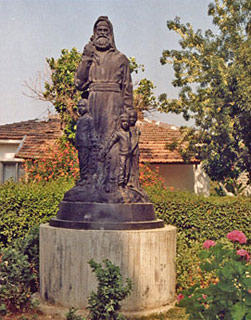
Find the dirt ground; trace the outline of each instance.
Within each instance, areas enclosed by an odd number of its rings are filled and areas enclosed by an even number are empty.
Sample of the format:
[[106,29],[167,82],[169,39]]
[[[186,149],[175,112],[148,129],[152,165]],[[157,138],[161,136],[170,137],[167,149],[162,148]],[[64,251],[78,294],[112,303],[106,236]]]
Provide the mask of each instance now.
[[67,317],[62,317],[59,315],[47,315],[36,313],[25,313],[21,314],[18,314],[5,316],[3,319],[6,320],[65,320],[66,318]]
[[[35,295],[34,298],[37,303],[36,306],[34,304],[35,309],[29,312],[16,314],[7,315],[1,318],[0,315],[0,320],[66,320],[66,315],[69,311],[69,308],[66,308],[59,305],[53,304],[53,305],[40,300],[38,295]],[[125,315],[129,319],[137,319],[144,320],[142,319],[153,320],[157,319],[166,320],[187,320],[187,316],[185,314],[184,309],[175,307],[174,305],[162,310],[158,309],[158,311],[163,312],[162,315],[150,315],[146,313],[143,317],[141,311],[141,316],[135,314]],[[87,310],[80,310],[75,313],[85,317],[89,314]]]
[[[47,314],[42,314],[42,313],[38,311],[36,312],[32,312],[20,314],[10,315],[6,316],[1,319],[6,320],[66,320],[66,318],[65,313],[60,315],[58,314],[51,315]],[[183,310],[179,308],[173,308],[163,315],[156,315],[150,316],[145,318],[145,317],[140,318],[140,320],[146,319],[149,320],[158,320],[156,319],[163,320],[186,320],[188,319]]]

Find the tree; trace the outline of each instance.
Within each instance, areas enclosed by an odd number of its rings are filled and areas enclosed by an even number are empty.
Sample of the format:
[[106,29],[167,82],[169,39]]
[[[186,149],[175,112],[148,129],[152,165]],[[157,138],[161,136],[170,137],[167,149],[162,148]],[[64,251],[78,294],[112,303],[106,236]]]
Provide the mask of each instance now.
[[161,59],[162,64],[171,63],[175,72],[175,78],[172,83],[176,87],[180,88],[178,99],[168,99],[164,93],[160,97],[162,111],[169,112],[182,113],[185,120],[194,119],[195,123],[193,128],[183,128],[183,139],[180,143],[187,142],[183,156],[195,156],[204,161],[204,168],[212,180],[219,181],[224,187],[231,185],[231,191],[237,192],[237,179],[244,170],[250,173],[251,169],[251,132],[250,128],[251,118],[251,99],[250,95],[251,87],[251,43],[250,39],[251,27],[251,18],[250,14],[251,4],[250,0],[215,0],[215,4],[211,3],[208,8],[208,15],[213,17],[213,23],[219,30],[215,33],[208,29],[204,33],[200,30],[195,31],[189,23],[183,25],[179,18],[167,22],[167,27],[180,35],[180,50],[164,50]]
[[78,116],[77,107],[77,103],[80,99],[81,95],[79,91],[75,88],[74,81],[74,77],[77,67],[81,60],[81,55],[75,47],[70,50],[64,49],[61,52],[61,56],[57,59],[53,58],[47,58],[46,61],[50,69],[50,81],[45,81],[43,95],[44,99],[51,102],[54,106],[61,119],[63,126],[65,135],[68,140],[73,141],[75,138],[76,123]]

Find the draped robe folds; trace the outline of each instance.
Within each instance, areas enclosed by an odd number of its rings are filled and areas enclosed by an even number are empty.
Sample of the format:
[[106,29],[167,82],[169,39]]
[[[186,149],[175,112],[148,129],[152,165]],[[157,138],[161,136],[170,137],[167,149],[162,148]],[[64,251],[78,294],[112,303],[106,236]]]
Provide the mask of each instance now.
[[[115,131],[119,129],[119,116],[123,113],[132,109],[133,107],[133,91],[128,58],[113,47],[108,50],[101,53],[95,50],[93,58],[83,54],[82,60],[76,72],[75,81],[76,88],[81,91],[88,91],[88,102],[89,112],[93,119],[95,131],[101,145],[104,146]],[[115,184],[119,173],[118,172],[119,161],[118,156],[118,146],[114,146],[110,153],[110,166],[109,170],[105,169],[109,173],[103,174],[103,180],[113,180]]]

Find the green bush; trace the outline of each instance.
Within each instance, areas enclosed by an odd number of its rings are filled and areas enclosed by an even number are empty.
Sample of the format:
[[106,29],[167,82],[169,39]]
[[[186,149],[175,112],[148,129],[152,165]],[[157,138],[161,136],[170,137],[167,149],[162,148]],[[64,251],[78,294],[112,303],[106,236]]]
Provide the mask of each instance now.
[[18,183],[10,182],[0,185],[0,242],[2,246],[6,246],[11,243],[16,239],[23,238],[30,231],[33,226],[47,222],[51,217],[55,216],[58,210],[58,205],[62,198],[65,192],[73,186],[73,182],[68,182],[62,179],[62,180],[55,181],[48,183]]
[[85,318],[80,315],[78,315],[76,314],[77,310],[77,309],[73,307],[72,306],[66,314],[66,320],[85,320]]
[[242,230],[250,240],[251,236],[251,199],[246,197],[205,197],[186,192],[171,192],[163,190],[161,194],[154,194],[154,192],[150,192],[151,199],[154,204],[157,215],[167,223],[175,226],[178,228],[178,232],[182,232],[189,243],[192,240],[200,242],[204,240],[211,239],[215,240],[223,238],[225,234],[235,229]]
[[91,293],[88,299],[88,306],[89,312],[88,319],[93,320],[99,319],[100,320],[108,320],[110,319],[117,320],[115,319],[122,320],[126,318],[117,312],[121,309],[120,302],[129,296],[132,290],[132,284],[131,280],[127,278],[124,285],[121,273],[119,267],[114,265],[111,261],[107,260],[103,260],[104,267],[100,264],[95,262],[94,260],[90,260],[89,264],[93,272],[95,272],[98,283],[97,292],[91,292]]
[[23,311],[30,309],[33,305],[31,295],[39,289],[39,227],[35,225],[25,237],[16,240],[6,248],[1,248],[0,253],[0,314],[8,312]]
[[32,281],[30,281],[29,285],[30,287],[32,292],[36,292],[39,288],[39,225],[35,225],[24,238],[20,238],[15,241],[13,245],[15,249],[23,255],[26,256],[29,263],[29,268],[33,275],[33,277]]
[[176,257],[177,285],[177,290],[187,288],[200,280],[202,286],[207,286],[208,280],[202,273],[199,267],[199,263],[198,252],[201,248],[201,243],[208,239],[217,240],[224,239],[226,233],[236,229],[245,233],[250,243],[251,235],[251,198],[245,197],[205,197],[186,192],[171,192],[167,190],[159,190],[158,188],[150,187],[146,189],[154,205],[157,216],[165,221],[166,224],[170,224],[177,227],[177,253]]
[[207,287],[203,287],[198,283],[178,295],[179,306],[185,307],[190,320],[199,319],[197,320],[209,319],[207,320],[221,319],[246,320],[251,319],[251,297],[250,293],[251,281],[250,275],[251,271],[250,257],[248,252],[242,248],[243,243],[246,243],[246,236],[241,232],[236,230],[227,234],[228,243],[216,242],[209,240],[205,241],[203,245],[204,250],[199,253],[200,263],[200,268],[204,274],[212,274],[212,280]]
[[[121,308],[120,304],[122,300],[129,296],[132,290],[132,281],[128,277],[125,281],[125,284],[123,284],[123,279],[121,273],[120,268],[107,259],[103,261],[103,265],[94,261],[92,258],[88,263],[95,274],[98,282],[97,287],[97,292],[91,292],[88,298],[88,304],[87,308],[89,312],[87,319],[90,320],[124,320],[126,319],[123,315],[118,312]],[[66,320],[86,320],[86,318],[76,314],[77,308],[71,307],[66,315]]]
[[15,248],[7,247],[9,248],[3,248],[0,253],[1,260],[0,265],[0,305],[8,310],[13,312],[18,311],[22,311],[26,310],[30,307],[31,303],[31,295],[32,293],[31,284],[33,281],[35,276],[30,267],[30,264],[26,255],[24,255]]

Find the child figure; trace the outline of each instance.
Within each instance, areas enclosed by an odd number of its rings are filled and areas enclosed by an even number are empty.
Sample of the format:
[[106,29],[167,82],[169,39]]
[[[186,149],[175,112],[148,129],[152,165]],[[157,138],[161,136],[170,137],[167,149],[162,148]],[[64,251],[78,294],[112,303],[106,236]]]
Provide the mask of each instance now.
[[80,179],[77,184],[79,185],[83,185],[88,182],[90,174],[91,168],[91,152],[96,140],[94,133],[94,124],[93,119],[88,113],[88,104],[87,99],[81,99],[78,104],[79,112],[81,116],[77,121],[76,140],[75,140],[78,153],[80,172]]
[[137,111],[132,109],[129,113],[130,130],[131,134],[131,145],[132,143],[131,152],[131,170],[128,185],[138,189],[140,188],[139,179],[139,137],[141,134],[140,130],[136,127],[137,117]]
[[120,124],[121,128],[113,133],[110,141],[107,146],[105,153],[107,153],[110,151],[114,144],[119,143],[119,168],[118,181],[118,185],[123,187],[127,185],[129,179],[130,173],[130,165],[131,143],[131,134],[129,128],[130,128],[129,121],[129,115],[125,113],[120,116]]

